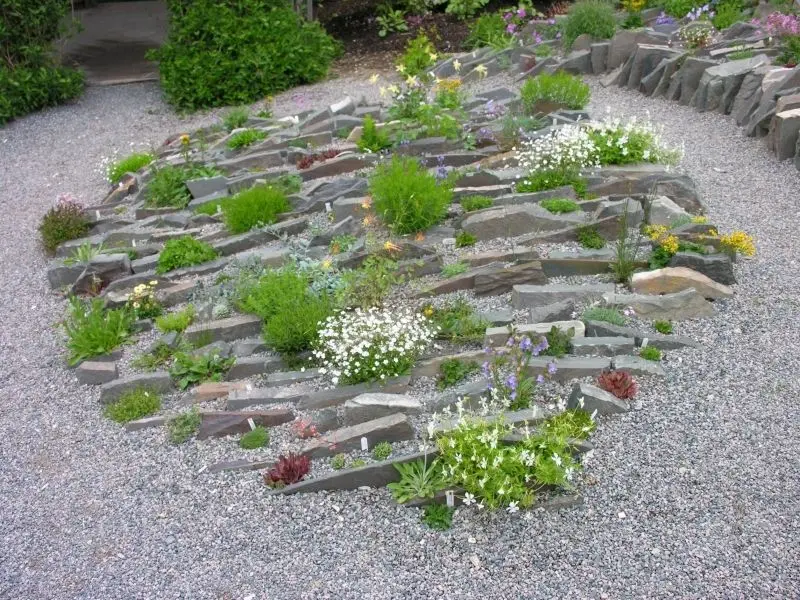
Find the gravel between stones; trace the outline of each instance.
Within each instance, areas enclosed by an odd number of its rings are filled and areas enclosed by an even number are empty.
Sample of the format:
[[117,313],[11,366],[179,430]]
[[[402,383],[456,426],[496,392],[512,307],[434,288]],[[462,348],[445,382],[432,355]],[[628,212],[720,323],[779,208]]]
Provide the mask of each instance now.
[[[707,198],[711,219],[723,229],[743,228],[757,236],[758,258],[739,262],[737,294],[715,318],[681,324],[681,332],[703,342],[705,349],[668,362],[668,378],[642,386],[643,409],[601,423],[593,441],[598,448],[579,488],[586,501],[581,508],[554,513],[484,515],[470,509],[457,512],[451,532],[433,533],[420,524],[418,511],[395,506],[386,490],[267,498],[257,473],[209,474],[203,444],[170,447],[160,429],[129,434],[101,417],[94,390],[79,386],[62,362],[60,338],[53,325],[62,315],[63,303],[47,289],[35,228],[41,216],[62,191],[93,203],[106,189],[93,167],[114,147],[125,153],[128,143],[158,143],[169,133],[209,123],[213,114],[178,119],[163,104],[154,85],[89,89],[78,103],[30,116],[0,130],[0,197],[5,215],[0,226],[0,279],[3,283],[0,327],[0,597],[33,599],[312,598],[791,598],[800,590],[798,437],[799,349],[795,331],[800,293],[795,251],[800,175],[789,163],[780,164],[755,140],[745,138],[730,119],[593,85],[595,110],[609,105],[623,114],[650,115],[665,126],[667,140],[686,144],[685,166]],[[296,111],[299,98],[312,106],[373,90],[362,82],[343,79],[285,94],[278,99],[278,114]]]

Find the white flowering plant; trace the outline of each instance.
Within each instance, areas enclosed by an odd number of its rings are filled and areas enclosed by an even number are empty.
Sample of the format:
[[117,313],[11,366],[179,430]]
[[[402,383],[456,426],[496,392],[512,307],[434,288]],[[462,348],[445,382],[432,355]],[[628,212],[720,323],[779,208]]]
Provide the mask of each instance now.
[[587,123],[588,135],[595,147],[594,159],[597,164],[608,165],[616,165],[646,162],[676,165],[682,157],[682,150],[670,148],[661,141],[661,130],[649,122],[632,117],[626,121],[608,116],[603,121]]
[[341,312],[330,317],[323,323],[318,333],[318,341],[312,356],[321,364],[320,373],[327,374],[334,385],[379,381],[408,372],[436,334],[436,327],[422,314],[409,310],[400,310],[381,308],[372,308],[367,310],[357,309],[352,312]]
[[582,169],[600,166],[597,160],[596,147],[589,134],[589,130],[580,125],[569,125],[557,129],[546,136],[524,140],[519,148],[514,148],[518,156],[518,164],[527,174],[516,185],[517,192],[535,192],[567,185],[574,185],[581,180],[580,173]]
[[568,489],[581,464],[574,457],[571,444],[577,439],[586,439],[595,426],[592,417],[582,410],[569,410],[548,419],[533,433],[526,425],[523,429],[524,437],[520,442],[513,444],[504,443],[504,438],[514,432],[514,428],[501,417],[490,420],[465,414],[459,402],[459,421],[456,427],[438,437],[439,459],[445,476],[451,483],[465,490],[464,503],[468,505],[475,503],[479,508],[496,509],[505,507],[510,513],[533,505],[537,493],[543,486],[556,486]]
[[134,288],[132,293],[128,295],[126,307],[134,313],[136,319],[145,319],[157,317],[161,315],[164,310],[154,295],[158,281],[154,280],[147,283],[143,283],[138,285]]

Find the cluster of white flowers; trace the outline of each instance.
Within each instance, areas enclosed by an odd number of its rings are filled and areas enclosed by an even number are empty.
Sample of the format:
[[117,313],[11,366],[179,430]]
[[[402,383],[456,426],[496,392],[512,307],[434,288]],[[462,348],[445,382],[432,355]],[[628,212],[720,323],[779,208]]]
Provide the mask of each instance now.
[[424,315],[410,310],[372,308],[365,311],[360,309],[350,312],[342,312],[327,319],[319,332],[319,343],[313,354],[322,366],[320,372],[329,376],[333,384],[344,383],[356,383],[384,379],[407,372],[435,336],[436,328]]
[[596,160],[596,149],[586,128],[580,125],[568,125],[555,130],[548,135],[533,139],[523,141],[521,147],[517,149],[519,166],[528,172],[578,170],[585,168],[599,166]]
[[589,122],[585,125],[590,131],[590,136],[597,150],[596,155],[600,161],[604,149],[609,149],[619,154],[623,161],[661,163],[669,165],[678,164],[683,154],[683,150],[670,148],[663,143],[661,137],[663,127],[658,127],[648,120],[640,120],[633,116],[626,120],[611,116],[610,111],[602,121]]

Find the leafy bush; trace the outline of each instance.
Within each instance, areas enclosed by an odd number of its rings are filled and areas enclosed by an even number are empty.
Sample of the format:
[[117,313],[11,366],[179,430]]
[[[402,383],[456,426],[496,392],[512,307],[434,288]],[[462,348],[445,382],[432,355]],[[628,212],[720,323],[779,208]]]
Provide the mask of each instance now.
[[126,173],[135,173],[146,166],[153,162],[155,158],[153,154],[149,153],[133,153],[124,158],[110,164],[107,169],[106,175],[109,182],[113,185],[117,184]]
[[422,522],[431,529],[438,531],[443,531],[451,528],[453,514],[455,509],[442,504],[434,504],[427,504],[423,510]]
[[740,0],[722,0],[715,5],[715,16],[711,19],[714,26],[719,30],[727,29],[729,27],[738,22],[747,20]]
[[373,198],[375,210],[392,229],[400,234],[414,233],[425,230],[441,221],[445,216],[452,197],[453,184],[451,180],[439,180],[431,174],[414,158],[393,156],[391,162],[380,164],[370,180],[370,191]]
[[487,4],[489,0],[449,0],[446,10],[447,14],[453,14],[461,19],[465,19],[474,15]]
[[300,481],[310,472],[311,458],[307,456],[290,453],[288,455],[279,457],[275,466],[264,475],[265,482],[269,487],[280,488]]
[[458,359],[446,359],[440,364],[439,373],[437,380],[437,388],[441,390],[456,385],[473,373],[477,372],[479,368],[478,364],[474,361],[466,361]]
[[574,326],[565,331],[554,325],[546,335],[547,347],[540,353],[544,355],[553,356],[558,358],[562,357],[570,351],[572,346],[571,340],[575,333]]
[[257,426],[256,428],[242,435],[239,441],[239,446],[244,449],[255,449],[263,447],[269,443],[270,437],[268,431],[263,426]]
[[68,195],[59,196],[56,206],[49,209],[43,217],[38,229],[40,233],[43,248],[52,255],[61,243],[82,237],[88,233],[90,226],[89,220],[85,214],[83,206]]
[[190,303],[183,310],[163,315],[156,318],[155,323],[156,328],[162,333],[176,332],[181,333],[193,322],[196,315],[195,307]]
[[533,115],[537,113],[537,103],[549,103],[562,105],[570,109],[582,109],[588,104],[590,97],[590,88],[578,77],[559,70],[553,74],[543,73],[531,78],[526,79],[520,90],[520,94],[524,112],[528,115]]
[[469,26],[469,35],[464,44],[467,49],[476,49],[486,47],[491,47],[497,49],[503,49],[508,47],[512,44],[514,39],[513,35],[506,30],[507,24],[500,12],[484,13]]
[[144,388],[137,388],[124,393],[116,400],[105,407],[104,411],[104,415],[115,422],[123,424],[155,414],[161,409],[161,397],[157,392]]
[[364,117],[361,136],[357,143],[358,149],[362,152],[370,152],[375,153],[385,149],[391,147],[392,143],[387,132],[383,129],[379,130],[373,118],[369,115]]
[[85,359],[106,354],[114,350],[127,341],[130,334],[133,322],[133,314],[125,308],[108,310],[104,309],[104,300],[97,298],[84,302],[72,296],[69,300],[68,314],[63,324],[67,337],[68,363],[71,367]]
[[345,271],[342,276],[340,286],[336,293],[337,305],[346,308],[353,308],[358,307],[364,309],[381,305],[393,286],[401,284],[404,278],[398,273],[398,266],[396,262],[380,256],[370,256],[364,262],[359,269]]
[[800,64],[800,35],[787,35],[782,40],[782,44],[781,53],[777,56],[775,60],[777,64],[781,64],[785,66],[791,66],[793,67]]
[[669,15],[677,19],[681,19],[687,16],[688,13],[694,9],[704,4],[704,0],[665,0],[664,5],[664,11]]
[[487,208],[492,207],[495,201],[490,197],[478,195],[464,197],[458,201],[466,212],[470,212]]
[[179,389],[184,390],[192,385],[208,381],[221,381],[222,377],[233,365],[236,361],[233,357],[226,359],[220,356],[218,352],[214,351],[204,355],[193,355],[186,353],[178,353],[175,357],[175,362],[170,371],[171,377],[176,380]]
[[166,43],[150,54],[159,64],[162,87],[170,103],[182,109],[194,110],[199,108],[250,103],[270,94],[302,84],[317,81],[325,76],[332,61],[339,52],[339,46],[318,23],[305,21],[284,3],[276,0],[239,0],[233,2],[214,0],[196,0],[192,2],[170,2],[170,27]]
[[571,213],[580,210],[580,206],[575,201],[567,199],[546,199],[540,202],[540,205],[551,213],[556,214]]
[[663,334],[668,335],[673,333],[673,325],[671,321],[663,320],[657,320],[652,324],[657,332]]
[[379,28],[378,33],[380,37],[384,37],[390,33],[399,32],[403,32],[408,30],[408,25],[405,18],[405,14],[403,10],[393,8],[389,3],[384,3],[379,5],[376,11],[379,15],[375,18]]
[[456,235],[456,242],[455,244],[456,248],[461,248],[471,246],[476,244],[478,240],[476,236],[464,230],[460,230]]
[[169,272],[180,268],[187,267],[203,263],[217,258],[218,254],[211,246],[192,237],[187,235],[176,239],[168,240],[158,257],[158,262],[156,268],[156,273],[161,274]]
[[658,348],[651,346],[647,346],[640,349],[639,356],[642,358],[652,361],[660,361],[662,356],[661,352]]
[[199,413],[195,407],[178,415],[168,420],[166,425],[170,442],[177,445],[187,441],[198,432],[201,422],[201,418]]
[[584,311],[581,318],[584,321],[599,321],[608,323],[619,326],[624,326],[626,321],[624,316],[616,309],[601,307],[591,307]]
[[357,309],[351,313],[340,313],[330,317],[322,324],[319,333],[319,341],[316,346],[313,355],[321,366],[320,372],[329,375],[333,384],[352,384],[382,380],[408,372],[433,338],[436,330],[424,315],[404,310],[373,309],[364,311]]
[[457,263],[452,263],[442,266],[441,273],[444,278],[450,278],[456,276],[465,272],[469,269],[469,264],[465,262],[455,262]]
[[638,391],[638,385],[632,376],[628,371],[620,370],[605,370],[597,377],[597,382],[599,387],[620,399],[626,400],[634,397]]
[[422,312],[430,318],[438,330],[437,338],[449,340],[455,342],[482,342],[487,327],[489,327],[489,322],[479,316],[468,302],[462,299],[458,299],[449,306],[438,308],[428,307]]
[[392,448],[389,442],[383,441],[385,442],[381,442],[374,447],[372,453],[373,458],[378,461],[382,461],[387,459],[391,456],[392,452]]
[[570,48],[576,39],[583,34],[588,34],[597,39],[609,39],[614,36],[617,26],[613,4],[599,0],[581,0],[570,7],[567,17],[564,22],[563,38],[566,47]]
[[427,77],[428,70],[436,63],[437,56],[433,45],[424,33],[419,33],[414,39],[409,41],[404,52],[397,60],[398,69],[404,76],[420,76]]
[[606,241],[599,233],[595,227],[591,226],[580,226],[577,231],[577,239],[581,246],[588,249],[600,249],[606,246]]
[[220,174],[219,170],[214,167],[208,167],[199,165],[181,166],[167,165],[154,170],[152,177],[145,187],[145,206],[149,207],[160,208],[166,207],[185,208],[192,199],[191,194],[184,182],[189,180],[215,176]]
[[400,480],[386,485],[397,502],[402,504],[414,499],[432,498],[440,490],[447,486],[447,482],[442,471],[441,466],[437,460],[432,460],[429,465],[426,460],[419,459],[409,462],[393,465],[400,475]]
[[263,140],[267,137],[267,133],[265,131],[257,129],[246,129],[246,130],[235,133],[227,140],[227,147],[232,150],[235,150],[247,147],[259,141]]
[[255,227],[274,224],[278,215],[291,210],[291,205],[283,191],[270,185],[257,185],[240,192],[233,197],[207,203],[198,208],[198,212],[215,214],[217,207],[221,208],[226,226],[231,233],[245,233]]
[[249,118],[249,109],[246,107],[235,107],[226,112],[223,117],[223,125],[229,132],[235,129],[241,128],[245,126]]

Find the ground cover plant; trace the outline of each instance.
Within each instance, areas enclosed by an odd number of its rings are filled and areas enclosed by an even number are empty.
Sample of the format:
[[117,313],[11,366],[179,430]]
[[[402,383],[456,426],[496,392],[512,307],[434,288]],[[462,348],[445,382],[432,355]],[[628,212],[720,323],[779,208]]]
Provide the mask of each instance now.
[[617,309],[602,307],[591,307],[584,311],[581,318],[585,321],[598,321],[607,322],[614,325],[624,326],[626,322],[623,314]]
[[265,483],[270,487],[279,488],[299,482],[309,473],[311,465],[311,460],[308,456],[289,453],[290,454],[280,456],[274,467],[267,472],[264,476]]
[[38,229],[40,233],[42,245],[47,253],[52,254],[61,243],[85,236],[89,230],[89,220],[84,211],[84,207],[70,195],[63,195],[58,198],[57,206],[51,207],[43,217]]
[[248,147],[257,142],[266,139],[267,133],[264,131],[257,129],[248,129],[232,134],[226,143],[227,147],[232,150],[236,150]]
[[604,390],[623,400],[628,400],[633,398],[638,391],[638,385],[632,376],[628,371],[620,370],[605,370],[598,376],[597,381],[599,387]]
[[562,214],[574,212],[580,210],[580,206],[575,201],[567,199],[547,199],[540,202],[541,206],[553,214]]
[[117,185],[126,173],[135,173],[152,163],[155,158],[153,154],[145,152],[133,153],[121,159],[115,161],[109,164],[106,171],[106,176],[109,182],[113,185]]
[[221,210],[226,226],[231,233],[245,233],[255,227],[269,225],[275,223],[279,214],[290,211],[291,205],[283,191],[271,185],[263,184],[246,189],[231,197],[207,203],[199,207],[197,212],[212,215]]
[[452,263],[442,266],[441,273],[444,278],[450,278],[466,272],[469,268],[469,264],[465,262],[455,262],[457,263]]
[[203,263],[217,258],[218,254],[211,246],[190,236],[183,236],[183,237],[167,241],[163,249],[159,255],[155,273],[162,274],[181,268]]
[[570,109],[582,109],[588,104],[590,97],[590,88],[580,78],[562,71],[553,74],[543,73],[531,78],[526,79],[520,90],[520,96],[525,113],[532,116],[542,111],[540,107],[546,105],[551,110],[559,106]]
[[466,212],[470,212],[487,208],[492,207],[494,203],[493,199],[486,196],[475,195],[473,196],[468,196],[460,199],[459,202]]
[[360,152],[379,152],[392,146],[392,142],[388,133],[385,128],[378,129],[374,119],[368,115],[363,119],[362,133],[357,143],[358,148]]
[[168,165],[153,169],[153,174],[145,190],[145,205],[154,208],[163,208],[167,207],[182,208],[186,207],[192,198],[185,182],[190,180],[216,176],[220,174],[219,170],[213,167],[191,164],[190,165],[178,166]]
[[459,299],[447,306],[436,308],[429,306],[423,309],[423,313],[434,323],[437,329],[437,337],[455,342],[477,342],[482,340],[489,322],[478,315],[470,304],[464,300]]
[[270,437],[268,431],[263,426],[257,426],[256,428],[242,435],[239,441],[239,446],[244,449],[255,449],[263,447],[269,444]]
[[461,230],[457,232],[455,240],[456,240],[455,246],[458,248],[468,247],[476,244],[478,240],[476,236],[464,230]]
[[632,118],[626,121],[618,118],[609,118],[589,124],[589,136],[595,148],[595,161],[602,165],[615,165],[647,162],[674,165],[678,163],[682,154],[681,150],[667,148],[660,140],[660,133],[652,124]]
[[444,360],[439,367],[439,373],[437,379],[437,388],[441,390],[454,386],[461,382],[472,374],[478,371],[480,367],[475,361],[467,361],[453,358]]
[[387,487],[396,501],[401,504],[416,499],[432,498],[435,494],[447,485],[447,481],[443,475],[439,461],[425,458],[393,465],[400,475],[399,481],[388,484]]
[[651,346],[647,346],[640,349],[639,356],[647,360],[654,361],[660,361],[662,356],[661,352],[658,348]]
[[167,333],[172,332],[181,333],[194,321],[196,314],[195,308],[191,303],[181,310],[159,316],[155,320],[155,325],[158,331],[162,333]]
[[126,342],[131,334],[134,316],[127,308],[105,309],[103,300],[98,298],[83,301],[70,296],[68,312],[63,324],[67,336],[68,364],[73,366],[88,358],[110,353]]
[[223,358],[216,350],[202,355],[195,355],[185,352],[176,353],[174,363],[170,371],[171,377],[176,380],[177,387],[182,390],[196,384],[208,381],[221,381],[223,376],[235,363],[235,358]]
[[580,173],[581,169],[589,167],[599,166],[596,154],[596,148],[586,128],[577,125],[563,127],[545,136],[530,140],[523,141],[517,153],[520,167],[527,173],[516,185],[517,192],[528,192],[541,191],[571,184],[580,195],[585,193],[586,184]]
[[104,407],[104,415],[108,418],[118,423],[123,424],[155,414],[161,409],[161,396],[156,392],[147,388],[137,388],[124,393],[117,399]]
[[174,444],[179,445],[189,440],[198,432],[201,421],[200,413],[193,407],[189,410],[181,413],[169,419],[166,424],[169,441]]

